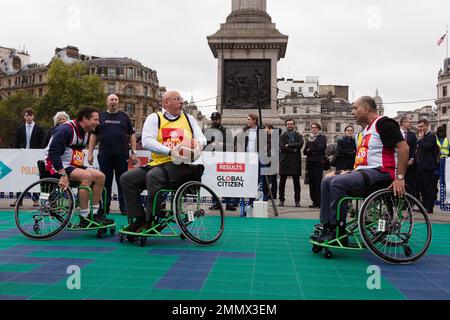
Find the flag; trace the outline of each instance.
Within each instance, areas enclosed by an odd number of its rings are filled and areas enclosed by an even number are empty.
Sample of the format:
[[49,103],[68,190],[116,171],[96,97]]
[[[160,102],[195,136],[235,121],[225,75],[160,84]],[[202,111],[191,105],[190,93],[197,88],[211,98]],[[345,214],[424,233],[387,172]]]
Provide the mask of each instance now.
[[439,46],[443,43],[447,35],[447,33],[446,33],[438,40],[437,45]]

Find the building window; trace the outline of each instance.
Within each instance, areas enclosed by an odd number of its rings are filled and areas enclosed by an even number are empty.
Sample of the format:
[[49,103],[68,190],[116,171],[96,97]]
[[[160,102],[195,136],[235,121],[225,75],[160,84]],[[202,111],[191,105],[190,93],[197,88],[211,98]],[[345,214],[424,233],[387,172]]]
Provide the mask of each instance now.
[[115,77],[116,75],[116,69],[114,68],[109,68],[108,71],[108,75],[111,77]]
[[325,133],[329,132],[328,131],[328,126],[324,124],[322,127],[322,131]]
[[341,132],[341,123],[336,123],[336,132]]
[[129,68],[127,70],[127,78],[133,78],[133,69]]
[[286,114],[286,109],[284,106],[282,109],[283,114]]
[[293,113],[296,114],[297,114],[297,107],[293,107]]
[[135,92],[133,88],[131,87],[127,87],[126,92],[127,95],[131,96],[135,95]]
[[309,87],[309,93],[314,93],[314,87]]
[[445,105],[442,109],[442,113],[445,114],[447,114],[447,108]]
[[448,93],[447,90],[447,86],[443,86],[443,97],[447,97]]
[[295,87],[291,87],[291,93],[295,93]]
[[131,103],[127,103],[127,105],[126,110],[129,115],[133,115],[135,112],[135,105]]
[[147,97],[148,97],[148,91],[149,93],[148,87],[144,86],[144,96]]
[[310,132],[310,122],[305,122],[305,130],[303,131],[307,132]]
[[309,114],[310,112],[310,107],[306,107],[306,113]]
[[116,87],[114,83],[109,83],[108,86],[108,94],[115,94],[116,92]]
[[40,88],[38,93],[39,97],[42,97],[43,95],[43,90],[44,89]]
[[301,93],[303,92],[303,88],[301,87],[299,87],[298,92]]

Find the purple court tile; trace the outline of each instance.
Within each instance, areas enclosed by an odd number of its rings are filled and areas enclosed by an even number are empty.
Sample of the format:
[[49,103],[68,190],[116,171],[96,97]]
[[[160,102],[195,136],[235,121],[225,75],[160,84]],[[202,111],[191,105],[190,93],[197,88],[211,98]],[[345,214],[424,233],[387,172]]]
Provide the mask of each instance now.
[[24,273],[14,272],[0,272],[0,282],[9,282],[23,274]]
[[155,289],[174,290],[184,290],[199,291],[201,290],[218,258],[223,257],[238,259],[254,259],[256,255],[253,253],[217,252],[206,252],[191,250],[166,250],[158,249],[149,251],[149,255],[172,256],[179,256],[178,260],[166,273],[154,287]]
[[29,272],[15,278],[8,282],[21,283],[46,284],[54,284],[67,277],[67,274],[62,275],[58,274],[39,274],[31,272]]
[[402,290],[402,292],[408,299],[415,300],[450,300],[450,293],[442,290],[440,291],[424,291],[406,290]]
[[21,296],[5,295],[0,295],[0,300],[9,301],[13,301],[17,300],[18,301],[22,300],[26,300],[30,298],[26,296]]

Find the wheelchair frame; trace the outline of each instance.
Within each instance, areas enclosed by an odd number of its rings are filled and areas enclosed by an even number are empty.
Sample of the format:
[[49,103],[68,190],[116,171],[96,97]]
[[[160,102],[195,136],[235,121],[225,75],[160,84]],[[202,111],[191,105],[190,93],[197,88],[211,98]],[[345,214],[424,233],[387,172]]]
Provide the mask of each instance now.
[[[384,189],[373,192],[367,198],[359,197],[344,197],[338,202],[337,211],[337,222],[341,221],[341,214],[342,206],[345,202],[349,202],[349,206],[348,211],[350,215],[350,220],[345,225],[345,234],[341,234],[341,229],[338,225],[336,228],[336,235],[335,239],[321,243],[311,240],[309,241],[312,245],[312,251],[317,254],[324,250],[324,257],[327,259],[331,259],[333,255],[331,249],[335,249],[359,252],[367,249],[367,241],[361,233],[360,216],[363,210],[365,210],[365,203],[380,194],[389,190],[390,189]],[[416,260],[422,256],[427,250],[431,241],[431,223],[427,215],[424,215],[429,232],[426,244],[422,253],[418,256]],[[415,261],[398,262],[378,256],[381,259],[389,263],[401,263],[406,264]],[[406,195],[416,200],[415,205],[418,205],[422,213],[426,212],[421,204],[414,198],[410,195]],[[356,200],[356,208],[352,209],[351,203]],[[355,240],[350,244],[344,244],[351,239]],[[317,235],[320,231],[316,228],[313,232]],[[359,205],[362,200],[364,202],[359,210]]]
[[[91,187],[83,186],[79,186],[71,184],[67,190],[67,192],[71,194],[70,198],[73,200],[73,207],[68,209],[71,211],[68,213],[69,217],[62,222],[65,225],[59,231],[54,234],[50,233],[49,236],[44,235],[40,237],[31,235],[22,228],[19,221],[20,209],[19,205],[32,188],[42,183],[53,183],[58,184],[59,180],[55,177],[49,177],[40,179],[26,188],[24,192],[23,191],[16,202],[15,211],[15,219],[16,225],[23,234],[28,237],[34,239],[40,239],[42,240],[49,239],[61,233],[65,229],[75,232],[78,231],[97,231],[97,238],[101,238],[109,230],[112,237],[116,231],[116,224],[104,225],[99,224],[93,220],[94,213],[93,210],[93,193]],[[80,190],[86,190],[89,194],[89,214],[88,219],[90,223],[86,228],[82,228],[72,223],[73,220],[75,208],[79,206],[79,199],[78,195]],[[36,234],[41,231],[35,217],[35,222],[33,229]],[[106,191],[104,188],[103,193],[103,204],[106,204]],[[77,188],[77,194],[74,194],[73,188]],[[74,215],[80,218],[79,212]],[[44,193],[41,189],[40,194]],[[41,206],[41,202],[39,202],[39,207]]]
[[[183,240],[188,239],[192,242],[198,245],[210,245],[216,242],[220,237],[223,232],[224,220],[224,213],[222,205],[219,210],[221,217],[221,228],[216,238],[209,241],[204,241],[197,239],[194,240],[192,235],[188,236],[179,222],[176,216],[176,210],[175,200],[177,199],[179,191],[196,184],[210,192],[213,198],[219,199],[215,193],[208,187],[198,181],[189,181],[180,186],[178,189],[160,189],[155,195],[152,204],[152,219],[155,220],[158,212],[165,212],[165,218],[158,217],[158,222],[150,228],[140,233],[130,232],[123,230],[127,227],[122,228],[119,232],[120,236],[120,241],[122,244],[126,240],[131,243],[138,242],[141,247],[145,247],[147,243],[148,238],[152,237],[161,238],[170,238],[179,237]],[[165,201],[170,203],[170,209],[158,210],[158,204],[163,204],[158,201],[158,197],[168,193],[172,201]],[[197,211],[200,200],[200,193],[197,196]],[[180,232],[179,232],[170,224],[177,224]],[[166,228],[170,229],[168,233],[162,233]]]

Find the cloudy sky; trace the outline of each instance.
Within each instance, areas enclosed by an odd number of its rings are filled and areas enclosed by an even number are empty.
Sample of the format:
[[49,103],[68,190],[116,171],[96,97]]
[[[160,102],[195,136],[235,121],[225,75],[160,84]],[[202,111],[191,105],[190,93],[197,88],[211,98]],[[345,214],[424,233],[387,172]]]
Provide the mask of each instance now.
[[[280,31],[289,36],[287,55],[279,64],[278,77],[292,77],[300,80],[308,76],[319,76],[321,84],[350,85],[350,96],[374,95],[377,86],[384,101],[388,103],[432,99],[436,98],[437,73],[442,66],[446,54],[445,45],[437,46],[437,41],[446,31],[446,25],[450,24],[450,0],[413,1],[399,0],[320,0],[314,1],[292,0],[268,0],[268,11]],[[2,1],[2,17],[0,21],[0,46],[20,48],[24,46],[31,56],[33,62],[48,62],[52,56],[55,48],[70,45],[78,46],[81,52],[89,55],[130,57],[157,71],[161,85],[180,90],[188,100],[192,94],[197,102],[217,96],[217,63],[208,47],[206,36],[215,33],[231,11],[231,0],[131,0],[127,1],[109,0],[40,0]],[[385,107],[389,116],[395,115],[397,110],[408,110],[435,103],[431,101],[419,103],[390,104]],[[214,104],[214,100],[199,103],[202,107]],[[204,108],[207,114],[214,108]]]

